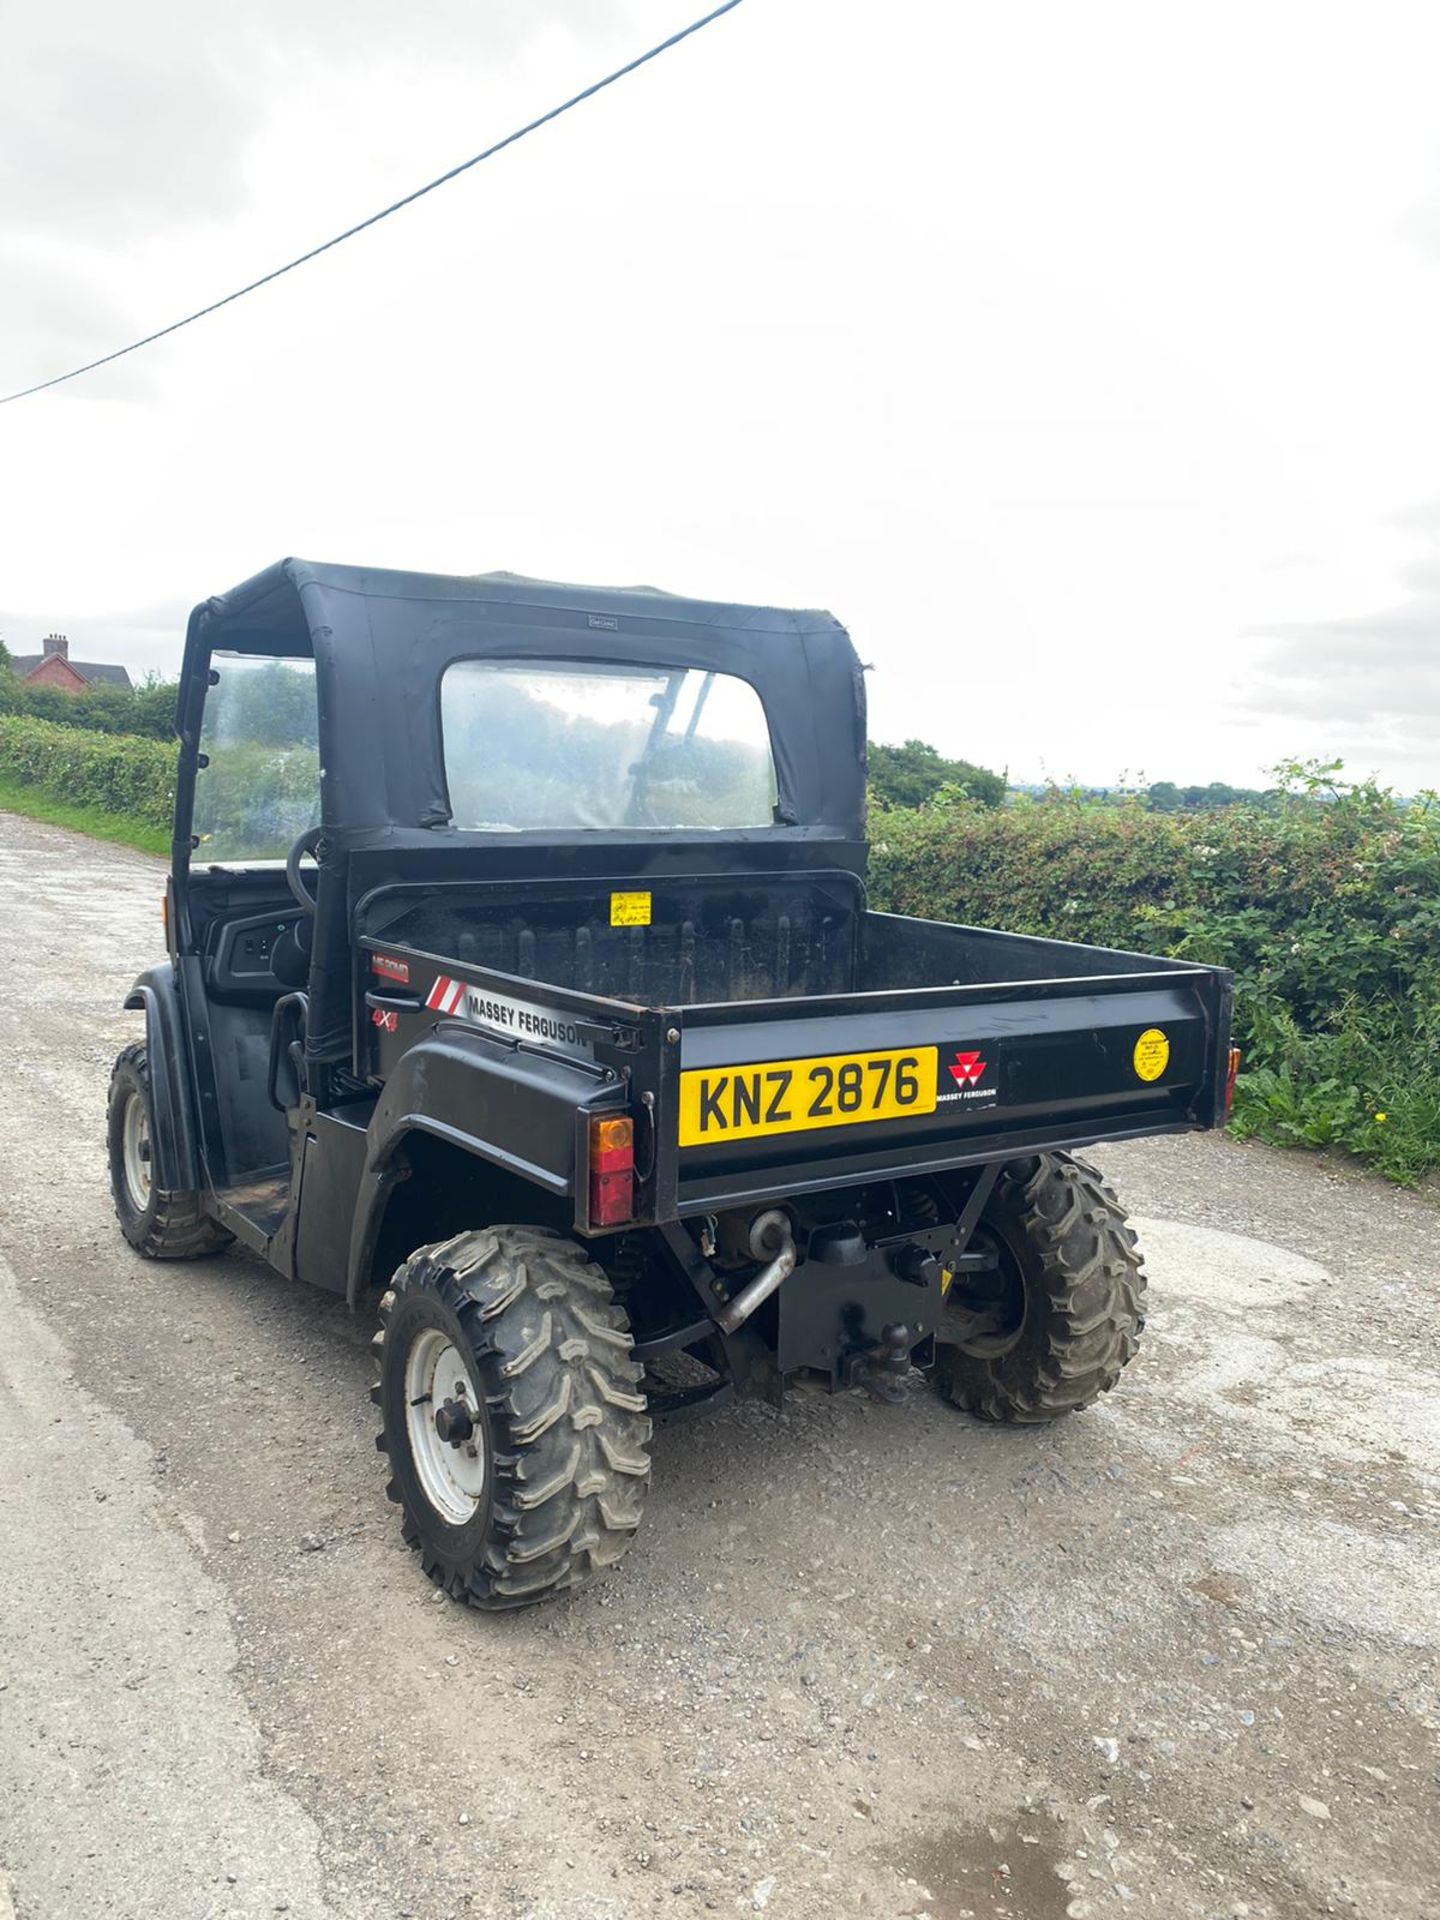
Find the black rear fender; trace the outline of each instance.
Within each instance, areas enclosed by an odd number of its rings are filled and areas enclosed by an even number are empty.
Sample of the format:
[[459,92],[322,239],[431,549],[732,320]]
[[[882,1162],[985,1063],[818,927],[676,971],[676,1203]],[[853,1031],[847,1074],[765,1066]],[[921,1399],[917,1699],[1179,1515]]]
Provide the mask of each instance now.
[[372,1289],[387,1286],[393,1274],[418,1248],[481,1227],[520,1223],[564,1233],[572,1229],[572,1208],[568,1198],[547,1194],[474,1153],[418,1130],[399,1142],[390,1164],[396,1177],[382,1183],[366,1209],[365,1240],[358,1249],[354,1277],[341,1273],[339,1284],[346,1289],[352,1308]]
[[169,1192],[194,1192],[205,1187],[188,1076],[185,1031],[173,965],[169,961],[141,973],[122,1003],[127,1010],[143,1010],[146,1017],[146,1040],[152,1119],[153,1176],[158,1187]]
[[[392,1070],[368,1126],[369,1139],[354,1213],[348,1265],[347,1296],[353,1306],[372,1278],[383,1227],[399,1187],[422,1169],[437,1179],[465,1164],[440,1151],[441,1147],[483,1163],[491,1175],[484,1188],[506,1195],[507,1219],[535,1223],[571,1220],[577,1152],[577,1114],[616,1106],[619,1082],[582,1062],[507,1045],[457,1023],[447,1023],[406,1052]],[[408,1251],[447,1230],[449,1209],[442,1199],[436,1206],[436,1233],[423,1227]],[[403,1211],[420,1226],[416,1203],[407,1195]],[[488,1224],[472,1218],[467,1226]]]

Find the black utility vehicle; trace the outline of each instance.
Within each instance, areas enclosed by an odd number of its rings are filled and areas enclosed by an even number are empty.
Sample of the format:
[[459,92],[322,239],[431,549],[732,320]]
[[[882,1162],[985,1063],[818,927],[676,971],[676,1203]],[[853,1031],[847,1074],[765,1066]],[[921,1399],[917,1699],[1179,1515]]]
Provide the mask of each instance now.
[[1203,966],[872,912],[866,903],[864,687],[856,652],[833,618],[495,576],[450,579],[289,562],[195,609],[183,667],[168,961],[141,976],[125,1004],[146,1014],[146,1039],[118,1059],[108,1111],[113,1193],[124,1234],[145,1255],[186,1259],[241,1240],[283,1272],[361,1302],[379,1288],[379,1442],[423,1569],[455,1597],[498,1609],[572,1587],[623,1553],[641,1517],[653,1415],[681,1415],[741,1393],[777,1400],[792,1375],[897,1398],[913,1367],[931,1371],[951,1400],[988,1420],[1043,1421],[1084,1406],[1115,1383],[1142,1330],[1142,1265],[1114,1193],[1072,1150],[1084,1143],[1221,1125],[1231,1076],[1229,975]]

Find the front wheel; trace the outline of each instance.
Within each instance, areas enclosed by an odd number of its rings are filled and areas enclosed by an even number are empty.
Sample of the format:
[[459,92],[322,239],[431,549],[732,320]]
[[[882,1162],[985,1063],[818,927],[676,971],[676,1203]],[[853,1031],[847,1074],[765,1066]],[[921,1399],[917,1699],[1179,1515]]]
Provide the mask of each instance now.
[[376,1444],[388,1455],[393,1475],[387,1491],[402,1507],[404,1539],[419,1551],[424,1572],[453,1597],[488,1611],[516,1607],[580,1585],[623,1555],[638,1525],[648,1481],[650,1424],[626,1315],[613,1299],[608,1279],[575,1242],[538,1228],[503,1227],[470,1232],[419,1250],[399,1269],[381,1303],[380,1378],[372,1396],[384,1419]]
[[111,1188],[115,1211],[126,1240],[145,1256],[160,1259],[192,1259],[215,1253],[232,1244],[233,1236],[205,1214],[199,1192],[164,1190],[154,1181],[152,1155],[153,1127],[147,1048],[137,1043],[122,1050],[113,1067],[108,1104],[108,1151]]
[[[947,1345],[944,1318],[937,1330],[937,1377],[948,1398],[980,1418],[998,1422],[1041,1423],[1084,1408],[1113,1387],[1138,1346],[1146,1284],[1135,1236],[1113,1190],[1090,1164],[1056,1152],[1009,1164],[1002,1170],[978,1231],[995,1250],[997,1265],[963,1301],[955,1300],[955,1339]],[[986,1310],[979,1333],[967,1327],[977,1304]]]

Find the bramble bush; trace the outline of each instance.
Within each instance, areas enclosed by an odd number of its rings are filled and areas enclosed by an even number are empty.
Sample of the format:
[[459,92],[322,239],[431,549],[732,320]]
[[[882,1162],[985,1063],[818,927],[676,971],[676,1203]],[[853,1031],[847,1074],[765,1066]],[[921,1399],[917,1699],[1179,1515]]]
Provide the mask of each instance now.
[[871,901],[898,911],[1172,955],[1231,967],[1236,973],[1236,1037],[1245,1054],[1233,1118],[1235,1132],[1289,1145],[1333,1146],[1359,1156],[1407,1185],[1440,1163],[1440,803],[1430,794],[1404,806],[1374,784],[1346,785],[1337,766],[1285,767],[1279,797],[1202,814],[1155,813],[1141,804],[1083,801],[1062,793],[995,811],[964,805],[872,810]]

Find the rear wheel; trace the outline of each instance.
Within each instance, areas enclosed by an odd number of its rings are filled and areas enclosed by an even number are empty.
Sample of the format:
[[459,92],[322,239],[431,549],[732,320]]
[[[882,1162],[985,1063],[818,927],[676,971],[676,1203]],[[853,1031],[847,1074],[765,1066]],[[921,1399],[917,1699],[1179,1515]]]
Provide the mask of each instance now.
[[948,1302],[953,1337],[947,1344],[945,1320],[937,1330],[937,1377],[948,1398],[984,1420],[1038,1424],[1081,1409],[1112,1388],[1135,1351],[1142,1328],[1145,1281],[1133,1231],[1113,1190],[1093,1166],[1060,1153],[1012,1163],[1002,1170],[979,1231],[998,1256],[993,1275],[976,1276],[976,1286]]
[[381,1304],[380,1378],[372,1396],[384,1419],[377,1445],[388,1455],[393,1475],[387,1491],[403,1507],[403,1532],[429,1577],[455,1598],[489,1611],[514,1607],[579,1586],[623,1555],[638,1525],[648,1484],[650,1424],[626,1315],[613,1300],[609,1280],[572,1240],[537,1228],[502,1227],[466,1233],[418,1251],[399,1269]]
[[123,1049],[113,1068],[108,1103],[108,1149],[111,1189],[116,1214],[126,1239],[147,1258],[190,1259],[212,1254],[231,1245],[233,1236],[204,1214],[199,1192],[162,1190],[153,1179],[153,1128],[147,1052],[145,1045],[135,1044]]

